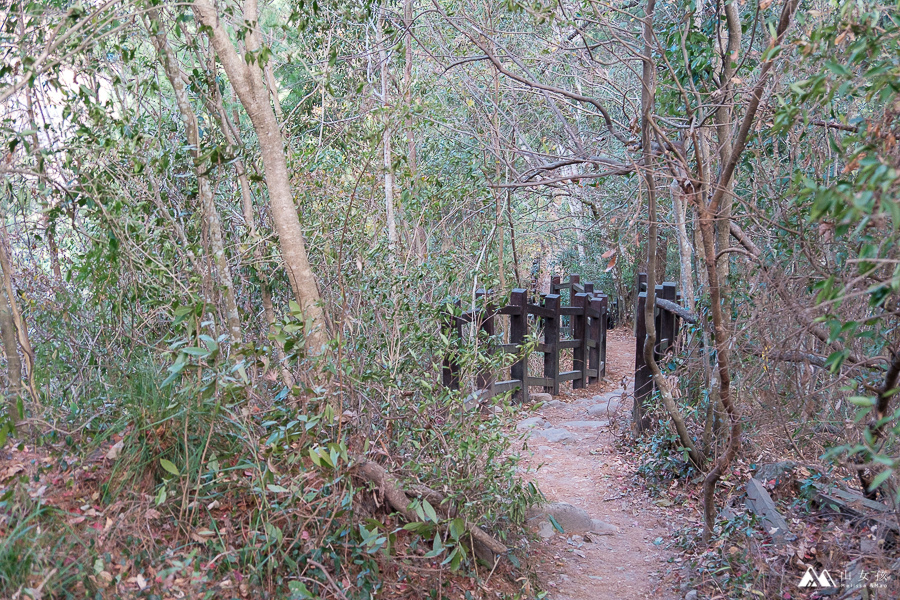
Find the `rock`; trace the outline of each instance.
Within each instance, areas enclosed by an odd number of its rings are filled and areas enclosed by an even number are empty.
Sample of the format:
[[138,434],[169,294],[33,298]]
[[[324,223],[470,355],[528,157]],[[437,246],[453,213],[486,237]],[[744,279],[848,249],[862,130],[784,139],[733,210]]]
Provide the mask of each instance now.
[[566,405],[566,403],[561,400],[552,400],[550,401],[545,403],[544,406],[548,408],[553,408]]
[[554,531],[558,532],[548,520],[551,515],[567,535],[587,533],[606,534],[616,533],[616,528],[601,521],[592,519],[586,511],[567,503],[558,502],[548,504],[544,506],[530,511],[528,517],[528,522],[539,527],[539,535],[541,530],[548,531],[541,523],[547,523]]
[[776,545],[784,545],[786,541],[791,541],[797,538],[790,531],[784,518],[778,511],[772,499],[759,480],[751,478],[746,485],[747,496],[745,503],[750,510],[760,517],[760,522],[765,532],[771,535]]
[[588,407],[586,411],[588,415],[593,417],[604,416],[609,416],[618,412],[622,407],[621,403],[617,401],[611,401],[607,403],[594,404]]
[[548,393],[530,393],[529,396],[530,400],[535,403],[542,402],[546,403],[552,401],[553,399],[552,395]]
[[596,535],[615,535],[620,530],[615,526],[596,519],[592,519],[592,526],[590,532]]
[[550,522],[549,520],[544,520],[539,523],[537,530],[537,534],[543,539],[548,539],[554,536],[558,532]]
[[548,428],[546,429],[533,429],[531,435],[532,438],[540,437],[552,443],[574,440],[578,439],[576,435],[566,430],[557,428]]
[[610,426],[609,425],[609,421],[604,420],[600,421],[571,421],[563,422],[560,426],[565,427],[579,429],[596,429]]
[[698,591],[696,590],[689,590],[685,595],[684,599],[687,600],[697,600],[698,596]]
[[534,417],[528,418],[517,423],[516,428],[517,431],[522,431],[535,428],[544,428],[548,423],[543,417],[538,416]]

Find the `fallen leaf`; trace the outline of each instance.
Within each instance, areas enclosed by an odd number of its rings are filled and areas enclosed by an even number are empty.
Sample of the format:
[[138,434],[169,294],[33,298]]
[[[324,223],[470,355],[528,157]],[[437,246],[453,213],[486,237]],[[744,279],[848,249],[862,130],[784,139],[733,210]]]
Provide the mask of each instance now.
[[13,465],[3,470],[2,475],[0,475],[0,480],[5,480],[10,478],[20,473],[25,471],[25,467],[20,464],[16,464],[18,465]]
[[119,455],[124,445],[124,439],[111,446],[105,456],[106,460],[115,460]]

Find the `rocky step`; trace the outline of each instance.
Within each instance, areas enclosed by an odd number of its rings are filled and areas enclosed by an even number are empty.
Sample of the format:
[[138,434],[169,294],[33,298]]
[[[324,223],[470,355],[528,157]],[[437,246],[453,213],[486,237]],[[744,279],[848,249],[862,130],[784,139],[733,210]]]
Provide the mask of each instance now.
[[[531,510],[527,516],[527,523],[537,530],[537,534],[544,538],[549,538],[560,533],[556,525],[563,529],[563,533],[567,535],[578,534],[613,535],[619,532],[617,527],[597,519],[592,519],[586,511],[580,508],[564,502],[555,502]],[[556,523],[551,522],[551,517]]]

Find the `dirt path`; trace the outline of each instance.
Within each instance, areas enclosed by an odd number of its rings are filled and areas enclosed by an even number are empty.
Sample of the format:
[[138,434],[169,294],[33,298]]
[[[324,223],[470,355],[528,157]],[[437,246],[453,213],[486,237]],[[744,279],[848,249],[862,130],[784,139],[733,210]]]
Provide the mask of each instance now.
[[[660,600],[680,598],[665,575],[673,565],[666,561],[671,557],[664,549],[669,540],[666,512],[652,503],[646,492],[633,482],[634,467],[621,456],[614,445],[615,433],[629,426],[632,401],[630,396],[635,342],[629,331],[610,331],[608,343],[608,367],[606,380],[583,390],[565,392],[533,414],[545,420],[534,426],[520,423],[519,429],[532,428],[524,453],[525,464],[549,502],[564,502],[585,510],[591,516],[617,528],[613,535],[558,533],[538,544],[537,568],[542,586],[553,600],[624,600],[650,598]],[[608,421],[608,426],[597,426],[598,422]],[[568,434],[570,439],[553,441]],[[551,529],[545,525],[545,536]]]

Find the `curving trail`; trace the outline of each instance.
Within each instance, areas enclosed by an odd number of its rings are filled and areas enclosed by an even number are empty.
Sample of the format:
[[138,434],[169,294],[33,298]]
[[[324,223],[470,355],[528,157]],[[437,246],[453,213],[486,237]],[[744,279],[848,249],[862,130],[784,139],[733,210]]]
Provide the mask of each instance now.
[[564,392],[534,413],[534,417],[520,423],[517,428],[527,432],[523,453],[523,465],[550,502],[564,502],[583,509],[591,517],[607,524],[603,535],[567,532],[559,535],[546,520],[541,528],[544,536],[553,535],[537,544],[534,560],[542,587],[552,600],[619,600],[642,599],[667,600],[681,597],[673,588],[670,574],[680,566],[665,548],[670,539],[667,527],[678,527],[661,507],[655,505],[634,478],[634,468],[614,445],[614,434],[629,426],[632,400],[629,394],[633,371],[635,341],[629,330],[611,330],[608,342],[608,367],[606,380],[582,390]]

